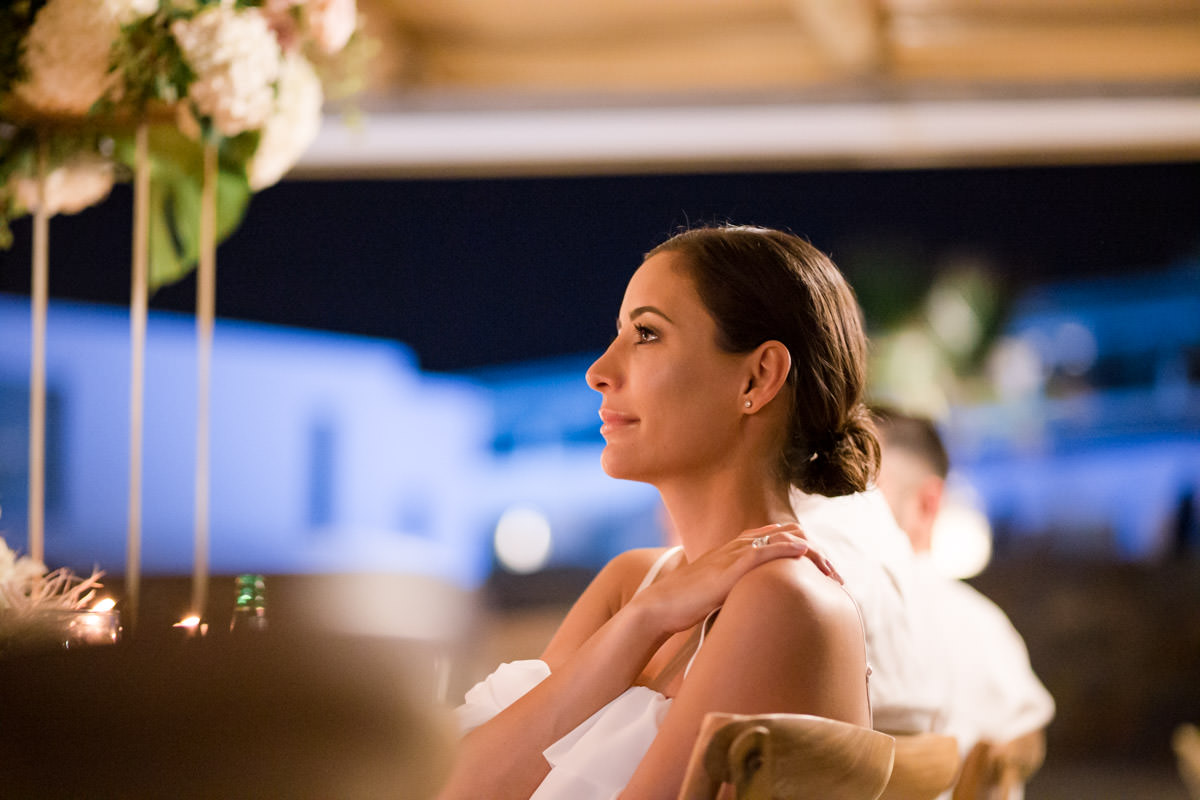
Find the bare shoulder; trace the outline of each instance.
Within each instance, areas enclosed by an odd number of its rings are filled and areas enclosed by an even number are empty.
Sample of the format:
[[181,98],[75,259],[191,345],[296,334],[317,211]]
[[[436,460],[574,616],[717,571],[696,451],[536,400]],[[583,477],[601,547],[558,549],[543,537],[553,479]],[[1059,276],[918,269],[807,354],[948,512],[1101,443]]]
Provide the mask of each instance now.
[[577,599],[542,653],[542,659],[553,669],[565,661],[601,626],[629,602],[646,573],[666,548],[643,548],[623,552],[608,562],[590,583],[581,596]]
[[737,582],[729,594],[721,613],[726,622],[767,634],[774,629],[791,636],[800,635],[811,642],[813,637],[850,638],[858,642],[862,637],[860,618],[853,600],[840,584],[822,573],[807,559],[775,559],[750,571]]
[[670,548],[662,547],[653,547],[649,548],[638,548],[622,552],[609,561],[602,571],[607,583],[614,592],[614,596],[619,598],[619,606],[627,603],[655,563]]
[[729,593],[706,642],[677,697],[698,721],[706,710],[723,710],[738,713],[807,713],[864,725],[871,723],[867,697],[865,640],[855,603],[838,582],[824,575],[808,559],[777,559],[746,572]]

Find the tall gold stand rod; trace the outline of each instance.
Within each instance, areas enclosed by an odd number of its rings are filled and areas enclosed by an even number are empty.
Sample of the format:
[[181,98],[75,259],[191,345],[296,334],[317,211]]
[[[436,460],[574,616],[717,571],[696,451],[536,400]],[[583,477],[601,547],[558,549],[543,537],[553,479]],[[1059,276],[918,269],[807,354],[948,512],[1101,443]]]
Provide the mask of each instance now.
[[197,275],[196,322],[197,340],[197,410],[196,435],[194,557],[192,600],[193,613],[205,620],[209,577],[210,482],[210,425],[211,368],[215,314],[216,258],[216,225],[218,154],[216,143],[205,142],[199,236],[200,248]]
[[144,385],[148,292],[149,254],[149,205],[150,183],[148,124],[143,122],[137,126],[135,142],[134,206],[130,314],[131,336],[130,410],[130,464],[126,569],[126,604],[123,611],[125,628],[131,629],[136,626],[140,594],[142,521],[143,434],[144,422]]
[[40,140],[37,155],[37,186],[38,202],[33,221],[33,243],[31,289],[31,349],[28,502],[28,553],[33,560],[44,563],[45,455],[46,410],[46,339],[48,296],[48,283],[49,217],[47,184],[48,178],[48,141],[44,136]]

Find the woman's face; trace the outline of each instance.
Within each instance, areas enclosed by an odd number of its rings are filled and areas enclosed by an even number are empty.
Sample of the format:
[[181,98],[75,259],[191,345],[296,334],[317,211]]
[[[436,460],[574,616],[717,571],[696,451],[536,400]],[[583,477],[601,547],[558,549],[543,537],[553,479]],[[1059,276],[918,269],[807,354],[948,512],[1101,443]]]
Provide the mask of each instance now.
[[611,345],[586,373],[589,386],[601,393],[601,432],[607,443],[601,459],[604,470],[613,477],[657,483],[661,480],[722,468],[722,459],[737,432],[744,409],[742,394],[748,381],[747,356],[725,353],[716,346],[717,328],[676,253],[664,252],[648,258],[630,280],[618,315],[617,334]]

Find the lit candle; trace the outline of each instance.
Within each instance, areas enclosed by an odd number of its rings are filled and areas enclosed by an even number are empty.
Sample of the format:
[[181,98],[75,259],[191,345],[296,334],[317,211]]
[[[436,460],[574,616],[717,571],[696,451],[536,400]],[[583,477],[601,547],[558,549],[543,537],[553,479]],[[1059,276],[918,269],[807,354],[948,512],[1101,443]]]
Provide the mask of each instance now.
[[79,644],[91,645],[114,644],[118,641],[120,631],[119,614],[115,609],[115,601],[107,598],[98,602],[90,609],[81,610],[73,615],[68,625],[66,645],[70,647]]
[[182,619],[173,625],[174,628],[179,629],[185,632],[189,639],[197,635],[203,636],[207,633],[208,623],[202,623],[199,616],[193,614]]

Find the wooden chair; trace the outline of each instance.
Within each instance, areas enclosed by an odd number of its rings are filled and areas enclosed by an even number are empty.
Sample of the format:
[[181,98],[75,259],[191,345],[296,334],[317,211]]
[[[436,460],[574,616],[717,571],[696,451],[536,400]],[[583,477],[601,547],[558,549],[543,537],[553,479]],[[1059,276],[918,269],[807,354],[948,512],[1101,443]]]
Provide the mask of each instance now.
[[895,752],[893,769],[888,784],[880,796],[881,800],[932,800],[953,786],[959,771],[959,757],[957,741],[953,736],[928,733],[895,735]]
[[893,737],[870,729],[817,716],[795,714],[737,715],[712,712],[706,716],[691,757],[678,800],[712,800],[717,797],[744,800],[877,800],[892,771]]
[[1016,788],[1024,784],[1043,763],[1045,752],[1045,733],[1040,729],[1004,743],[981,741],[975,744],[964,759],[962,769],[952,796],[954,800],[1009,800]]
[[1172,738],[1172,745],[1176,754],[1179,772],[1192,800],[1200,800],[1200,730],[1195,725],[1188,723],[1182,723],[1176,729]]

